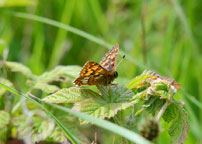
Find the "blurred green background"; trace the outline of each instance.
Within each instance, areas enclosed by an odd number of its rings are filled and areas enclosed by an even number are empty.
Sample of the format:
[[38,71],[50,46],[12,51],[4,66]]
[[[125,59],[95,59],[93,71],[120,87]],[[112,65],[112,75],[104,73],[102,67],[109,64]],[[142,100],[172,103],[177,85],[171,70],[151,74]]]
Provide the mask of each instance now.
[[[111,1],[103,0],[41,0],[0,0],[0,53],[1,59],[20,62],[28,66],[36,74],[40,74],[53,68],[57,65],[82,65],[87,61],[92,61],[99,62],[104,55],[115,43],[119,43],[122,54],[126,54],[126,59],[118,66],[119,77],[116,81],[124,84],[134,77],[139,74],[145,69],[153,70],[162,75],[173,78],[182,85],[180,93],[177,97],[185,102],[185,107],[188,113],[190,129],[186,143],[201,143],[200,138],[202,135],[202,107],[201,103],[202,99],[202,51],[201,47],[202,41],[202,1],[192,0],[163,0],[109,0]],[[69,25],[80,30],[75,32],[68,28],[69,30],[62,29],[63,24]],[[57,27],[49,24],[44,24],[49,20],[54,20],[60,23]],[[34,15],[41,16],[47,18],[46,20],[41,20],[37,17],[34,21]],[[159,142],[165,142],[167,138],[166,134],[165,137],[162,136]],[[25,15],[15,12],[21,12],[32,15]],[[81,31],[87,32],[83,35]],[[18,81],[18,86],[22,81]],[[121,56],[117,58],[120,60]]]

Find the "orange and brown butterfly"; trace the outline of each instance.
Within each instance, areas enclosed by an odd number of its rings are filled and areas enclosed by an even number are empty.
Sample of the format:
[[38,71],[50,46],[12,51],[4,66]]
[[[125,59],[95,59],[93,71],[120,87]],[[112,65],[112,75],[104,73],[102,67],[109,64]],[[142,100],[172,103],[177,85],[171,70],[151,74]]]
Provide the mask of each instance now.
[[110,85],[113,80],[118,77],[118,73],[116,71],[117,57],[119,49],[119,45],[117,43],[109,52],[105,54],[105,55],[100,62],[100,64],[99,64],[95,62],[87,62],[84,66],[80,72],[80,75],[73,83],[77,85],[77,86],[88,85],[106,85],[104,86]]

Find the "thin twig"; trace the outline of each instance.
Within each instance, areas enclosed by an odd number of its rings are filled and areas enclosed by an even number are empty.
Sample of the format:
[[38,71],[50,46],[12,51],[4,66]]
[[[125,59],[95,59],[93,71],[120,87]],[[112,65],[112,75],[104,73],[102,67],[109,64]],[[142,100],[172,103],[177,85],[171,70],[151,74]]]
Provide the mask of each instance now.
[[112,144],[115,144],[116,137],[114,135]]
[[35,100],[42,101],[42,100],[34,95],[30,92],[29,91],[28,96],[29,96],[35,99]]
[[160,110],[156,118],[156,121],[159,121],[161,117],[170,103],[171,102],[167,101],[165,103]]

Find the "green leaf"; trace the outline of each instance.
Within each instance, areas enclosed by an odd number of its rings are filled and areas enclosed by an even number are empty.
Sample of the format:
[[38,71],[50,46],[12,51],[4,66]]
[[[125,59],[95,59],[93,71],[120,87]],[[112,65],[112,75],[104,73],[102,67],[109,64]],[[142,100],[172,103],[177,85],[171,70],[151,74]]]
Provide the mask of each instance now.
[[8,62],[7,60],[6,64],[11,70],[15,72],[19,72],[26,76],[26,77],[31,79],[35,79],[36,76],[32,74],[31,70],[29,68],[22,64],[15,62]]
[[152,77],[148,75],[141,75],[136,77],[127,84],[126,87],[130,89],[135,89],[145,86],[146,79]]
[[[89,141],[82,133],[78,128],[74,126],[74,123],[67,122],[69,123],[64,125],[68,128],[68,129],[75,137],[79,143],[83,144],[86,143],[84,144],[90,143]],[[65,141],[66,139],[66,137],[63,132],[60,128],[56,126],[52,132],[49,137],[50,137],[51,139],[52,137],[55,142],[59,142],[61,143]]]
[[118,85],[114,85],[108,86],[98,85],[97,87],[101,94],[102,98],[106,101],[110,103],[111,102],[116,102],[114,103],[123,102],[129,102],[132,98],[133,94],[134,95],[132,91],[129,89],[123,86],[116,84]]
[[[55,122],[50,119],[47,118],[45,113],[42,112],[42,111],[36,110],[38,111],[30,111],[30,116],[23,115],[16,117],[13,119],[13,123],[16,127],[17,128],[18,138],[24,138],[30,134],[33,141],[34,142],[44,141],[48,138],[52,138],[54,142],[58,142],[63,143],[67,138],[63,131],[56,125],[55,126]],[[63,115],[62,118],[66,120],[62,120],[67,124],[65,125],[72,134],[76,137],[77,137],[78,141],[88,143],[88,142],[87,138],[83,135],[81,133],[75,126],[68,121],[68,117]]]
[[[72,115],[66,114],[64,116],[64,112],[57,109],[53,107],[51,107],[51,110],[53,113],[63,124],[73,135],[78,142],[82,144],[89,143],[90,143],[87,137],[83,134],[82,129],[83,129],[81,125],[80,124],[79,120],[75,117],[72,117]],[[52,132],[52,133],[49,137],[53,139],[54,139],[55,142],[57,138],[57,142],[65,142],[63,141],[64,137],[66,140],[66,137],[63,131],[62,131],[57,125]]]
[[133,95],[134,95],[132,91],[124,87],[119,85],[113,86],[113,85],[109,87],[98,85],[100,86],[97,86],[101,94],[99,94],[89,89],[73,87],[67,89],[62,89],[59,91],[55,93],[44,98],[43,101],[51,103],[75,103],[73,109],[77,110],[102,119],[106,118],[110,118],[117,114],[118,110],[123,110],[129,107],[134,105],[135,104],[129,100],[131,100]]
[[43,73],[43,74],[38,77],[38,81],[46,83],[54,81],[60,81],[63,79],[59,79],[62,77],[63,78],[66,78],[62,80],[64,81],[66,79],[76,79],[74,78],[78,77],[79,73],[81,69],[81,67],[77,66],[58,66],[52,70],[48,72]]
[[60,142],[61,143],[65,141],[66,140],[66,136],[65,135],[59,127],[56,127],[49,136],[49,138],[53,138],[54,142]]
[[9,113],[5,111],[2,111],[1,109],[0,114],[0,131],[8,127],[6,126],[9,124],[10,118]]
[[116,115],[118,111],[123,110],[129,107],[134,105],[133,103],[127,102],[112,102],[108,103],[100,99],[96,99],[91,98],[84,100],[81,102],[74,105],[73,109],[78,111],[83,112],[92,116],[103,119],[108,118],[110,118]]
[[66,88],[62,89],[55,93],[48,96],[43,99],[42,100],[46,102],[53,103],[75,103],[83,100],[87,98],[96,97],[100,97],[100,95],[93,91],[89,89],[80,88],[74,87],[70,87],[72,88]]
[[171,101],[172,101],[174,95],[177,91],[175,84],[176,84],[174,80],[166,77],[163,77],[159,75],[152,71],[145,71],[141,74],[143,75],[138,76],[127,85],[127,87],[131,88],[135,93],[135,94],[133,97],[132,101],[136,103],[140,101],[144,101],[143,102],[142,108],[148,111],[153,114],[162,107],[166,100]]
[[169,129],[169,134],[171,137],[171,141],[173,144],[176,143],[180,144],[185,142],[185,140],[186,140],[189,128],[187,121],[187,114],[184,109],[181,103],[180,103],[176,101],[172,103],[171,103],[167,108],[163,115],[163,118],[166,122],[171,123]]
[[[98,126],[108,130],[126,138],[132,141],[133,142],[140,144],[149,144],[150,142],[134,132],[131,131],[127,129],[114,124],[108,121],[102,120],[83,113],[77,112],[70,109],[53,104],[49,104],[49,105],[62,111],[65,112],[69,113],[77,117],[81,118],[90,122]],[[1,83],[0,82],[0,86],[3,87],[18,96],[22,96],[26,98],[28,100],[39,106],[41,108],[53,119],[55,120],[58,125],[63,131],[70,140],[74,143],[78,144],[78,143],[71,134],[57,118],[43,105],[30,97],[26,96],[27,95],[22,94],[16,90],[9,87]]]
[[[6,85],[10,86],[8,87],[13,87],[13,85],[10,81],[3,78],[0,78],[0,82],[5,84]],[[6,93],[7,91],[7,90],[1,87],[0,88],[0,97]]]
[[81,68],[82,67],[76,66],[58,66],[52,70],[48,72],[46,72],[39,76],[33,75],[30,69],[22,64],[15,62],[6,62],[7,66],[13,71],[15,72],[19,72],[26,76],[29,80],[28,83],[31,87],[32,85],[32,89],[39,89],[46,93],[53,93],[59,90],[60,89],[56,86],[48,83],[55,81],[59,81],[64,82],[68,80],[72,81],[74,79],[77,77]]
[[28,116],[24,115],[18,116],[20,117],[15,117],[13,120],[13,124],[17,127],[17,131],[19,138],[24,138],[31,134],[32,140],[34,142],[38,142],[46,139],[52,132],[54,130],[55,124],[53,120],[47,118],[45,113],[44,112],[39,110],[34,110],[36,111],[30,111],[30,115]]
[[158,96],[149,95],[147,99],[146,101],[145,99],[143,106],[142,107],[144,108],[149,112],[153,114],[155,114],[155,112],[156,112],[163,106],[166,101],[165,99],[160,99],[160,97]]
[[[13,119],[13,123],[16,127],[17,129],[18,137],[16,138],[21,138],[21,139],[25,137],[30,133],[33,141],[34,142],[42,141],[48,139],[46,138],[51,138],[55,141],[53,142],[60,142],[60,143],[64,142],[67,138],[64,133],[59,127],[55,125],[55,122],[49,119],[47,119],[46,114],[41,111],[37,110],[38,111],[29,111],[30,116],[22,115]],[[77,127],[75,127],[75,122],[74,124],[69,122],[68,117],[70,115],[60,115],[64,113],[60,111],[59,112],[61,113],[57,114],[62,118],[63,123],[68,129],[75,137],[80,143],[89,143],[89,142],[85,136],[79,131]],[[43,117],[39,116],[40,113]]]
[[33,87],[33,89],[39,89],[43,91],[44,92],[49,93],[53,93],[59,90],[59,86],[58,88],[57,86],[45,83],[43,83],[37,82]]
[[58,66],[52,70],[48,72],[46,72],[41,75],[37,77],[36,81],[34,81],[32,82],[34,86],[33,88],[35,89],[39,89],[43,91],[44,92],[49,93],[47,94],[53,93],[59,90],[59,88],[57,86],[49,84],[50,82],[57,81],[64,82],[68,80],[72,81],[72,80],[76,78],[80,71],[81,67],[77,66]]
[[0,143],[6,143],[8,132],[8,125],[10,121],[10,116],[8,112],[1,110],[0,111]]
[[118,85],[114,86],[112,85],[108,87],[100,85],[97,86],[101,94],[101,96],[99,97],[95,97],[87,98],[79,102],[75,103],[74,107],[72,108],[75,110],[86,113],[92,116],[97,117],[102,119],[114,117],[117,113],[118,111],[123,110],[129,107],[134,105],[134,103],[129,100],[131,100],[133,95],[134,95],[132,91],[122,86]]

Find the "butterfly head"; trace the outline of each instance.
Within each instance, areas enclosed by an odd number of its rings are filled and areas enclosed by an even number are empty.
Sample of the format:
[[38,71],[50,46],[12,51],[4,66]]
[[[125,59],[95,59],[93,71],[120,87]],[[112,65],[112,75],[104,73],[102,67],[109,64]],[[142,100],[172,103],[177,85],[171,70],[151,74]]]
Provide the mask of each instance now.
[[118,72],[116,70],[113,74],[113,77],[116,78],[118,77]]

